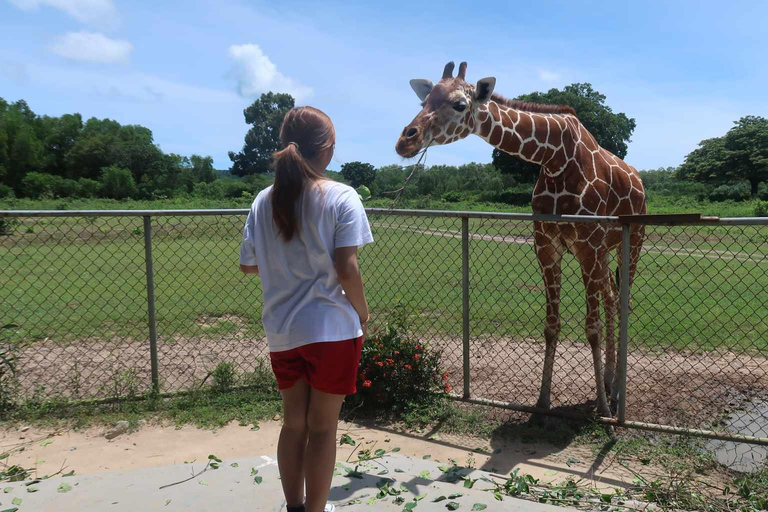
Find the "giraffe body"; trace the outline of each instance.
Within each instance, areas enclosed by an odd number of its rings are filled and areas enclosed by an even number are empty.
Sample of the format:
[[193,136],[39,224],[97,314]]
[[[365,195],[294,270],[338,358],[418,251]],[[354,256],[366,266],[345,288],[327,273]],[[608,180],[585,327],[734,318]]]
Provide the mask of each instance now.
[[[412,157],[425,147],[451,143],[472,134],[480,136],[490,144],[515,157],[541,165],[541,173],[533,192],[532,211],[541,214],[613,216],[646,213],[646,202],[642,182],[636,170],[598,144],[570,107],[533,104],[506,99],[493,93],[495,79],[481,79],[476,86],[465,81],[466,63],[462,63],[457,78],[452,77],[453,63],[448,63],[440,82],[434,86],[429,81],[415,80],[410,83],[423,102],[423,109],[403,132],[395,148],[401,156]],[[598,412],[606,417],[611,415],[607,397],[615,404],[617,399],[615,321],[617,314],[618,289],[610,269],[610,253],[621,246],[621,227],[588,223],[554,223],[534,222],[534,246],[545,286],[547,315],[544,333],[546,346],[538,407],[549,408],[557,344],[561,326],[559,307],[561,287],[561,262],[566,251],[575,256],[580,264],[587,302],[585,324],[586,337],[592,349]],[[632,227],[630,250],[630,284],[633,279],[644,236],[644,226],[638,225]],[[601,320],[600,303],[604,308],[604,324]],[[600,352],[604,343],[605,361]]]

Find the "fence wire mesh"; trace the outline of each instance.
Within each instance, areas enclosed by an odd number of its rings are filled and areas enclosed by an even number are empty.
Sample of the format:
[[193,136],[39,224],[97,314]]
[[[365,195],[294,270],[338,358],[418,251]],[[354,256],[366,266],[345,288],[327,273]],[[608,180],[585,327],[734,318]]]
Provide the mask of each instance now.
[[[768,225],[647,226],[645,242],[632,289],[632,311],[629,322],[627,420],[768,437]],[[73,399],[116,398],[145,393],[152,388],[148,323],[144,222],[143,216],[109,216],[101,212],[98,216],[16,216],[0,242],[0,287],[2,339],[18,348],[18,382],[13,392],[17,400],[57,396]],[[258,280],[241,275],[237,261],[245,212],[236,211],[217,214],[167,213],[150,217],[160,392],[175,392],[201,387],[219,362],[233,363],[244,385],[250,374],[263,366],[268,355],[260,320],[263,305]],[[538,399],[544,356],[545,291],[533,243],[533,228],[531,220],[474,216],[468,222],[469,258],[470,396],[534,407]],[[458,215],[406,215],[375,211],[369,215],[376,242],[360,252],[373,327],[383,325],[399,305],[408,308],[412,334],[440,350],[454,390],[464,389],[462,257],[462,218]],[[563,259],[560,332],[551,397],[555,410],[594,410],[595,390],[592,354],[585,333],[585,294],[579,265],[571,255]],[[726,443],[714,448],[738,450]]]

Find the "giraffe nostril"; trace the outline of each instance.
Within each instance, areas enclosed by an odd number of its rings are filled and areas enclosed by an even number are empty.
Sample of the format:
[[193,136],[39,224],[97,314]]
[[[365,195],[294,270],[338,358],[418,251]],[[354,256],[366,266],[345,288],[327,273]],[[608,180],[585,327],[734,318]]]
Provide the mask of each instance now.
[[411,128],[407,130],[406,134],[405,134],[407,138],[411,138],[415,136],[418,132],[419,131],[415,128]]

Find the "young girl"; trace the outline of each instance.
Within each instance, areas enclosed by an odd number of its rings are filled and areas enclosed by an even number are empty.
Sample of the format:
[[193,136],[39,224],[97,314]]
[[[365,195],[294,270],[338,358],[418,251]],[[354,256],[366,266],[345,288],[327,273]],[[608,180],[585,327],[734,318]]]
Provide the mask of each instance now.
[[274,154],[275,183],[259,194],[253,203],[245,226],[239,264],[244,273],[260,275],[264,297],[263,322],[267,337],[272,365],[283,400],[284,422],[278,443],[278,466],[289,512],[333,512],[334,506],[326,505],[335,463],[337,422],[345,395],[354,394],[363,340],[367,335],[368,309],[357,259],[357,249],[373,241],[365,210],[354,188],[326,179],[324,172],[333,155],[335,133],[332,121],[322,112],[310,106],[291,109],[284,119],[280,134],[283,149]]

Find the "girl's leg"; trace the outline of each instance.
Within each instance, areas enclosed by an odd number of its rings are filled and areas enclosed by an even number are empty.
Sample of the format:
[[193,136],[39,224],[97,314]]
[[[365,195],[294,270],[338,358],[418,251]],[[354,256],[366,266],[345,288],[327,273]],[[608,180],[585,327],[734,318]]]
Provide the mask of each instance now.
[[322,512],[326,504],[332,480],[336,456],[336,434],[340,411],[345,395],[338,395],[321,392],[313,388],[310,393],[309,408],[307,417],[308,435],[305,470],[306,486],[306,512]]
[[293,387],[281,391],[283,404],[284,418],[283,426],[280,434],[277,452],[279,471],[287,505],[291,507],[301,506],[304,502],[304,480],[305,454],[307,446],[307,415],[310,396],[310,387],[304,379],[299,379]]

